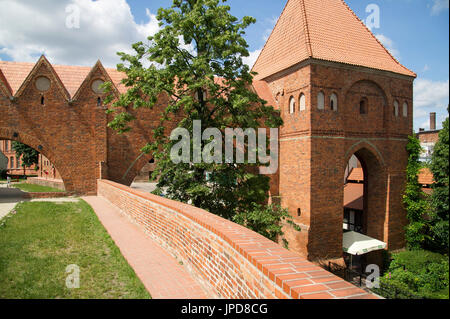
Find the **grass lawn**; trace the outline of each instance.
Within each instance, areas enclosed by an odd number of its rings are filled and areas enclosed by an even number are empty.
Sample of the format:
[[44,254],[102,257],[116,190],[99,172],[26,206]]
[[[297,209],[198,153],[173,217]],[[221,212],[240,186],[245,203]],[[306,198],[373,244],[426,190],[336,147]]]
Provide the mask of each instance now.
[[59,189],[46,186],[37,185],[33,184],[23,183],[19,183],[21,184],[13,184],[12,187],[17,188],[25,192],[45,193],[48,192],[64,192],[64,191]]
[[[27,202],[18,204],[16,208],[16,214],[4,218],[0,223],[0,298],[25,299],[39,298],[50,299],[56,298],[71,299],[91,299],[130,298],[143,299],[151,298],[145,288],[112,240],[89,205],[83,201],[76,203]],[[80,288],[70,289],[66,287],[66,278],[71,274],[66,272],[66,267],[75,264],[80,268]]]

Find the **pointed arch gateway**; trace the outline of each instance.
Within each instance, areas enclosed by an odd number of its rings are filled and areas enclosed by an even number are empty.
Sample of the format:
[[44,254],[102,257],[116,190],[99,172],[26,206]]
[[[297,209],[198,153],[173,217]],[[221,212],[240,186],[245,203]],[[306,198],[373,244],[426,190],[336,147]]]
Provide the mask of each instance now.
[[[353,231],[365,235],[383,242],[387,242],[388,236],[385,227],[387,220],[387,211],[388,177],[383,157],[377,147],[367,142],[363,141],[355,144],[347,151],[345,158],[346,168],[344,188],[343,199],[343,224],[344,232]],[[381,254],[381,250],[377,250],[352,260],[354,266],[363,267],[359,270],[363,270],[367,264],[373,263],[380,264]],[[356,158],[356,163],[351,161]]]
[[7,128],[0,127],[0,140],[7,140],[19,142],[29,146],[41,153],[53,164],[54,164],[58,171],[60,172],[66,191],[71,192],[76,191],[72,177],[73,174],[68,166],[60,156],[53,152],[52,148],[48,146],[48,144],[38,139],[38,138],[25,133],[19,133]]

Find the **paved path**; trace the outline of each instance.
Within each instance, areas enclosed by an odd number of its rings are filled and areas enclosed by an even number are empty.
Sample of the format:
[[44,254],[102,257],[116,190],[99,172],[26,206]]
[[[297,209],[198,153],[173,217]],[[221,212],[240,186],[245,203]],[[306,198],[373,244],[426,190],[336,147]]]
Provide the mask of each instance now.
[[53,202],[57,203],[74,202],[78,202],[79,200],[78,198],[74,198],[70,197],[66,198],[51,198],[35,199],[29,200],[31,199],[25,199],[24,196],[26,193],[16,188],[7,188],[5,184],[0,184],[0,221],[4,217],[11,211],[13,210],[17,203],[24,201],[39,202]]
[[4,217],[11,211],[13,210],[17,203],[24,200],[23,196],[24,196],[25,193],[18,189],[14,188],[6,188],[6,184],[0,184],[0,220]]
[[102,223],[118,247],[123,255],[154,299],[204,299],[209,297],[197,281],[195,281],[184,266],[180,265],[172,256],[163,249],[141,230],[138,226],[133,224],[124,216],[120,212],[117,208],[101,197],[83,197],[83,199],[91,205]]

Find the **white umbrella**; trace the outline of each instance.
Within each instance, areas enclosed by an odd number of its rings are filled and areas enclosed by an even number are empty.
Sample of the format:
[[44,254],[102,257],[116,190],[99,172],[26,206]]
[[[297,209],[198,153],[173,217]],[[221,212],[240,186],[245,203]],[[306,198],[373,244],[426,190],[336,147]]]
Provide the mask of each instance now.
[[365,235],[352,231],[343,234],[343,251],[352,255],[362,255],[374,251],[384,249],[386,248],[387,244],[383,242]]

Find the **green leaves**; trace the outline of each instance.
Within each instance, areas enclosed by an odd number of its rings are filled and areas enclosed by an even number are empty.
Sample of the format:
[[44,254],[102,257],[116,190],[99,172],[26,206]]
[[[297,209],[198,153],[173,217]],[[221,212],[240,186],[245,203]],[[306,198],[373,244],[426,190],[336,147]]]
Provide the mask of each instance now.
[[301,227],[294,223],[292,218],[287,209],[283,209],[278,205],[266,205],[252,204],[248,210],[237,214],[233,217],[233,221],[246,227],[274,241],[281,239],[287,248],[288,243],[283,237],[284,233],[283,230],[283,226],[289,225],[298,231],[301,231]]
[[421,248],[430,240],[429,231],[430,226],[426,216],[429,211],[429,203],[427,199],[427,195],[422,191],[421,186],[418,181],[418,177],[419,171],[422,166],[419,160],[420,153],[422,149],[419,140],[414,135],[409,137],[409,141],[406,147],[409,155],[406,176],[407,183],[403,200],[407,213],[407,217],[410,223],[406,228],[405,236],[409,247],[415,249]]
[[432,185],[433,191],[431,199],[432,212],[431,217],[432,224],[431,229],[433,243],[434,249],[448,254],[449,248],[449,120],[448,116],[443,123],[443,128],[439,134],[439,139],[434,148],[430,167],[433,174],[435,183]]
[[[394,254],[393,259],[385,276],[381,278],[381,284],[387,284],[391,288],[397,288],[401,292],[406,292],[406,296],[397,295],[390,298],[407,298],[414,295],[418,298],[438,299],[436,298],[448,299],[449,275],[449,265],[448,258],[440,254],[424,250],[414,250],[412,251],[406,251]],[[383,294],[383,290],[375,291]]]
[[[226,127],[239,128],[278,127],[283,123],[278,113],[255,93],[252,86],[253,78],[248,66],[241,59],[249,56],[248,45],[244,38],[246,28],[256,21],[250,16],[239,20],[231,14],[225,0],[174,0],[170,8],[160,8],[157,15],[161,28],[159,32],[148,38],[148,43],[139,42],[133,45],[134,54],[118,53],[123,62],[117,68],[128,76],[122,82],[127,88],[127,93],[121,95],[113,104],[109,112],[116,116],[109,126],[121,133],[129,132],[133,118],[129,109],[153,108],[163,97],[167,102],[158,127],[153,128],[153,140],[142,149],[143,153],[153,153],[157,166],[152,178],[159,178],[157,194],[166,196],[172,199],[192,204],[228,219],[233,219],[235,215],[253,212],[252,222],[247,224],[251,227],[255,222],[255,230],[267,229],[266,235],[270,237],[280,234],[279,218],[288,218],[285,213],[272,220],[267,217],[274,213],[273,207],[266,209],[263,203],[267,202],[270,178],[254,173],[260,163],[229,164],[203,163],[198,164],[174,163],[170,160],[170,151],[177,142],[168,140],[170,133],[164,130],[170,119],[176,119],[175,126],[187,129],[193,136],[193,120],[200,120],[203,128],[217,128],[223,134]],[[110,85],[108,103],[116,100]],[[262,214],[256,214],[255,205],[260,205],[258,209]],[[256,221],[261,217],[261,224]]]
[[449,202],[448,198],[449,194],[449,123],[447,118],[443,124],[443,128],[439,135],[439,140],[436,144],[433,153],[430,168],[434,177],[433,191],[431,197],[422,192],[421,186],[418,182],[418,175],[419,171],[423,166],[419,161],[419,157],[421,150],[420,143],[415,136],[410,137],[407,147],[409,158],[407,169],[407,183],[404,198],[404,202],[407,212],[407,216],[410,223],[406,229],[406,237],[409,247],[415,249],[423,248],[447,254],[449,250]]
[[25,144],[19,142],[13,141],[12,144],[12,148],[16,153],[17,160],[21,158],[22,162],[22,167],[25,168],[30,167],[36,164],[37,166],[39,157],[39,152]]

